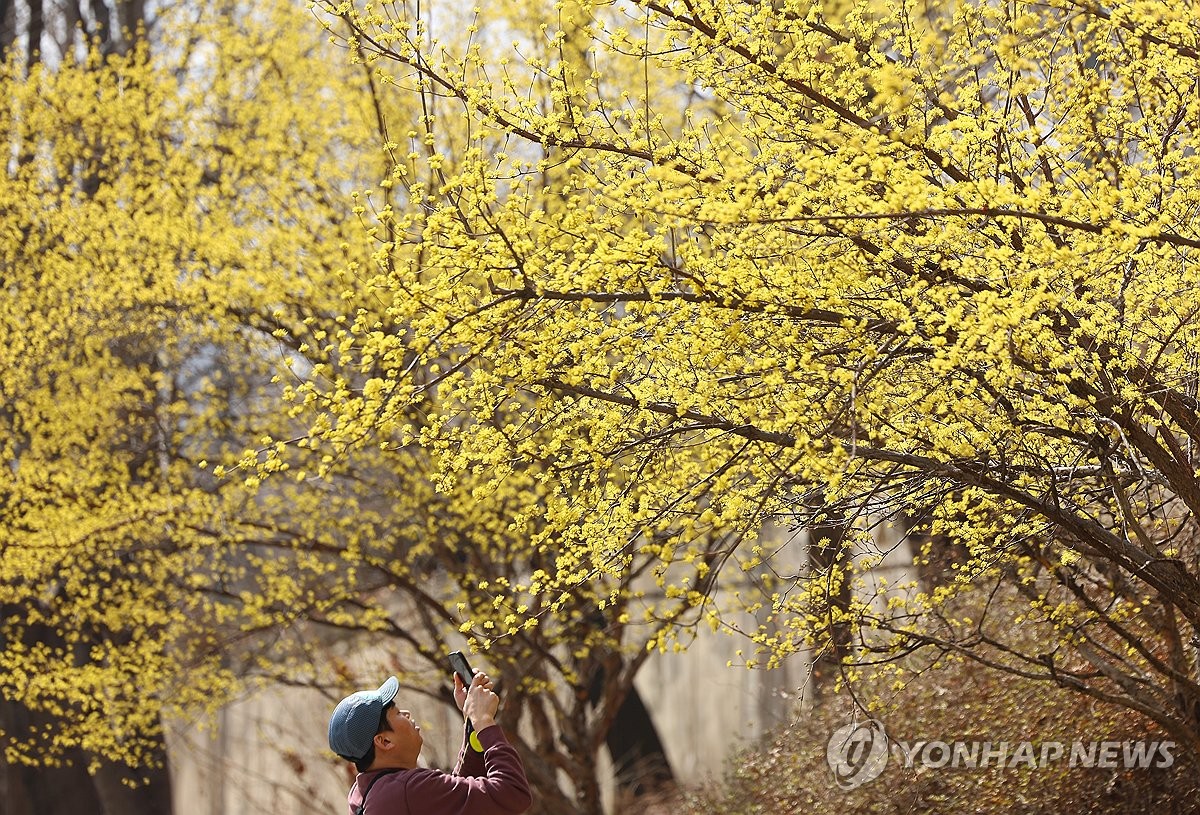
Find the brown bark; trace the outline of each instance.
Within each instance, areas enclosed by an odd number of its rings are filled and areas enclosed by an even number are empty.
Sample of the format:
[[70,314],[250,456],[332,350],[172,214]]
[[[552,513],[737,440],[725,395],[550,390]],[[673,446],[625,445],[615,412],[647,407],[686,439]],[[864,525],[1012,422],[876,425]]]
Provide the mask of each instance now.
[[0,0],[0,59],[5,58],[15,41],[15,5],[13,0]]
[[826,616],[828,628],[828,645],[815,655],[811,668],[813,699],[817,700],[831,690],[841,670],[842,663],[851,643],[848,623],[834,621],[834,613],[849,611],[851,599],[851,585],[844,569],[848,563],[848,553],[844,545],[847,528],[840,525],[823,525],[809,528],[809,561],[813,580],[828,581],[829,605]]
[[45,23],[44,0],[27,0],[29,13],[28,34],[28,42],[26,56],[26,69],[30,69],[41,60],[42,39],[45,29]]

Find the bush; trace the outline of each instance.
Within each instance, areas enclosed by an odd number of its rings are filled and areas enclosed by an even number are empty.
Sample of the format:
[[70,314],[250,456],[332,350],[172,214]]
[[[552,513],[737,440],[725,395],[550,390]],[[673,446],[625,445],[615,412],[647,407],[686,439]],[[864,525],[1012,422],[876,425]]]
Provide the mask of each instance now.
[[[865,717],[848,693],[837,694],[755,747],[738,754],[724,781],[691,791],[681,812],[750,815],[786,812],[837,812],[843,815],[874,813],[1123,813],[1200,813],[1200,788],[1193,760],[1175,748],[1170,767],[1126,768],[1072,766],[1067,755],[1034,768],[1019,760],[1016,768],[991,766],[932,769],[919,759],[907,768],[896,744],[923,741],[1009,742],[1009,757],[1020,742],[1032,742],[1036,753],[1049,742],[1162,742],[1170,739],[1143,717],[1125,709],[1105,706],[1051,685],[985,670],[976,665],[953,662],[935,668],[892,698],[880,718],[893,745],[881,776],[852,790],[838,787],[826,758],[826,747],[834,730]],[[1159,752],[1152,763],[1166,763]]]

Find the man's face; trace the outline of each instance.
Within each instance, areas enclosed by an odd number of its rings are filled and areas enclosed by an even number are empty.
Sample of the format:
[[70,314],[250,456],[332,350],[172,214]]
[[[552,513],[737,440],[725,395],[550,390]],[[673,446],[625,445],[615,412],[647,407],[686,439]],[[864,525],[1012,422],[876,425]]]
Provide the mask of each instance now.
[[392,742],[388,753],[402,766],[415,766],[423,744],[420,728],[416,723],[409,710],[399,708],[394,703],[388,707],[386,717],[391,730],[382,734]]

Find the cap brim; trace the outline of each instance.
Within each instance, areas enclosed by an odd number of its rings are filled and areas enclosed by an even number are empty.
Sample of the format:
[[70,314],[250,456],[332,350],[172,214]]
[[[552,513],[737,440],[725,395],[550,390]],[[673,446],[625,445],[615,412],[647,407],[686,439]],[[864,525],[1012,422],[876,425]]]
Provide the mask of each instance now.
[[398,679],[394,676],[388,678],[380,687],[377,692],[377,698],[385,705],[393,701],[398,692],[399,686]]

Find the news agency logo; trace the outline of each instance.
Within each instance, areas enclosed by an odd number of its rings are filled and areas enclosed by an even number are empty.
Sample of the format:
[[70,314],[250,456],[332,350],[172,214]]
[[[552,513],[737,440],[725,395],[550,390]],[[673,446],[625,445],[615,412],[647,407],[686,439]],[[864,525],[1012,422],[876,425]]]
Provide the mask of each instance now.
[[841,727],[832,734],[827,745],[826,758],[837,786],[850,791],[877,778],[883,771],[892,752],[904,768],[976,770],[983,769],[1037,769],[1064,763],[1070,767],[1139,769],[1168,768],[1174,764],[1176,744],[1172,741],[997,741],[891,741],[879,720],[869,719]]
[[881,723],[874,719],[869,719],[844,726],[833,733],[827,745],[826,757],[838,786],[848,791],[876,779],[882,772],[887,762],[889,747],[888,737]]

